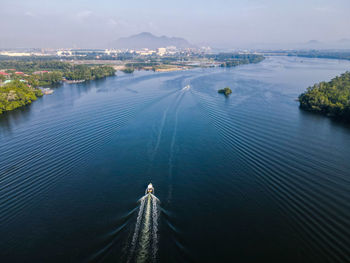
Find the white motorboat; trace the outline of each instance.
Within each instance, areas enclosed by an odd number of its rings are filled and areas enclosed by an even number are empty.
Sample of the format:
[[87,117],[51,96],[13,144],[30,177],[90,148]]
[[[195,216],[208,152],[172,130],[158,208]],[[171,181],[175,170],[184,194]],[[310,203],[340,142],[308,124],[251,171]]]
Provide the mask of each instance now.
[[153,183],[150,183],[147,188],[146,190],[146,194],[154,194],[154,188],[152,184]]

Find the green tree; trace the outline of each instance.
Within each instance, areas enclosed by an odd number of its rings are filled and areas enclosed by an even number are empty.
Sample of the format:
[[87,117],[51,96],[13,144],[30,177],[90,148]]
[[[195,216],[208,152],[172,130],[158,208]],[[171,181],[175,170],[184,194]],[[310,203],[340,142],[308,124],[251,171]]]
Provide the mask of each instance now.
[[222,93],[223,94],[227,97],[228,96],[232,93],[232,90],[228,87],[223,88],[225,89],[220,89],[219,88],[218,93]]
[[350,121],[350,72],[348,72],[336,77],[329,82],[321,82],[310,87],[303,93],[299,97],[300,107],[306,110],[318,112],[325,114],[334,116]]
[[28,85],[22,82],[16,80],[4,85],[0,89],[0,113],[3,113],[5,111],[9,111],[28,104],[37,99],[37,97],[42,96],[42,92],[38,89],[32,87],[28,87]]

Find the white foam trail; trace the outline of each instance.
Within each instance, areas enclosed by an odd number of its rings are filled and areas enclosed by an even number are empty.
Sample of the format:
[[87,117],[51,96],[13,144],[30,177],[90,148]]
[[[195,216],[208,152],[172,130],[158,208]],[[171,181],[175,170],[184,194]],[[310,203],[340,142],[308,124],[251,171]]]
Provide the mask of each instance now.
[[[159,199],[152,194],[147,194],[140,199],[141,202],[137,218],[137,220],[132,240],[130,252],[127,262],[135,261],[140,263],[149,261],[150,255],[153,262],[156,262],[157,255],[158,249],[158,229],[159,211],[158,207]],[[135,251],[137,252],[135,256]]]
[[[170,148],[170,153],[168,162],[169,166],[169,170],[168,171],[170,183],[169,186],[169,191],[168,195],[167,202],[170,202],[170,200],[172,197],[172,190],[173,192],[172,186],[172,182],[173,164],[174,152],[176,136],[177,134],[178,118],[178,114],[181,102],[183,98],[184,94],[184,92],[179,98],[178,102],[177,103],[175,113],[174,128],[171,141]],[[184,88],[189,87],[191,87],[188,85]]]
[[145,196],[140,199],[140,206],[138,214],[137,219],[133,236],[131,244],[130,254],[127,262],[131,262],[130,261],[132,258],[135,250],[136,244],[138,238],[140,226],[141,226],[142,218],[143,213],[146,199],[147,196]]
[[167,115],[169,109],[169,105],[166,110],[164,112],[162,118],[161,123],[158,134],[156,144],[154,149],[153,152],[151,159],[151,162],[153,162],[156,152],[157,153],[160,143],[164,127]]
[[[154,148],[153,152],[151,156],[151,162],[153,162],[155,155],[157,152],[159,148],[161,139],[165,124],[167,118],[168,112],[170,108],[170,104],[165,110],[162,117],[161,122],[159,129],[157,138],[155,147]],[[188,85],[181,89],[181,91],[185,91],[190,89],[191,87],[192,86]],[[181,96],[180,99],[178,97],[177,101],[181,100]]]
[[156,260],[158,248],[158,217],[159,219],[158,202],[160,200],[153,195],[152,195],[152,222],[153,227],[152,231],[153,239],[153,255],[152,253],[153,258],[153,262],[157,261]]
[[[152,158],[152,162],[154,158],[154,156],[158,150],[164,127],[168,112],[170,108],[170,104],[163,113],[163,114],[160,127],[159,130],[155,147],[153,151]],[[181,91],[185,91],[190,89],[190,85],[188,85],[181,89]]]
[[139,245],[139,252],[137,256],[136,262],[140,262],[141,263],[146,261],[148,257],[148,250],[150,243],[150,239],[151,231],[150,233],[151,219],[152,221],[151,215],[151,211],[152,197],[150,193],[147,198],[147,204],[145,212],[145,216],[143,226],[141,233]]
[[151,194],[153,199],[154,199],[158,202],[160,202],[160,200],[153,194]]

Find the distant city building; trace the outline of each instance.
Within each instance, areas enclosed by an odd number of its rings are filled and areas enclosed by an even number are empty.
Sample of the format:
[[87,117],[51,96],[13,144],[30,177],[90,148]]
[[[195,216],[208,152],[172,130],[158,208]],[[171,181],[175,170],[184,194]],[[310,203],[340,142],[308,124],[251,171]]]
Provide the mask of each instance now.
[[39,52],[23,52],[7,51],[2,51],[1,50],[0,55],[5,56],[16,57],[33,56],[47,56],[50,55],[45,53]]
[[73,56],[73,55],[72,51],[68,50],[58,50],[57,52],[56,50],[56,55],[59,56]]
[[118,49],[105,49],[104,53],[107,55],[115,55],[119,53],[122,53],[122,51]]
[[167,49],[162,47],[163,48],[158,48],[157,50],[157,54],[160,56],[162,56],[166,54]]
[[156,53],[156,50],[150,50],[147,48],[143,48],[145,49],[135,51],[135,53],[143,56],[151,55]]
[[31,53],[25,52],[16,52],[2,51],[1,53],[0,51],[0,55],[7,56],[15,57],[24,56],[31,56]]

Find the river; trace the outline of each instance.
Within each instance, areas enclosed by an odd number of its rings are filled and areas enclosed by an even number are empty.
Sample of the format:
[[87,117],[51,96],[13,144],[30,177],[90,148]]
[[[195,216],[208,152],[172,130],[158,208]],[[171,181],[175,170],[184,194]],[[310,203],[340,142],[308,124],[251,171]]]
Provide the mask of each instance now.
[[[318,262],[350,262],[350,127],[332,119],[300,110],[295,98],[309,86],[322,80],[326,81],[350,69],[350,62],[336,60],[284,57],[268,57],[264,62],[231,68],[214,68],[162,73],[141,71],[86,83],[63,85],[52,94],[39,99],[31,105],[0,116],[0,253],[2,262]],[[229,98],[217,93],[217,89],[230,86],[233,92]],[[154,195],[144,195],[146,187],[151,181],[156,189]]]

